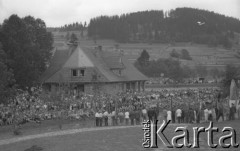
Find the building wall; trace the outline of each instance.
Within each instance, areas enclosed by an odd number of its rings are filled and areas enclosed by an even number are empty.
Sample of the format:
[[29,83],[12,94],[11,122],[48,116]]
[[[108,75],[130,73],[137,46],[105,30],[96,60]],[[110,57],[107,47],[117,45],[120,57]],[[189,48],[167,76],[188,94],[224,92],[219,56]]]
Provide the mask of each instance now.
[[[84,85],[84,92],[88,94],[101,93],[113,94],[113,95],[118,93],[121,92],[126,92],[127,90],[136,91],[144,91],[144,82],[140,81],[136,82],[132,82],[106,83],[97,83],[99,84],[93,83],[71,83],[69,87],[67,88],[68,90],[66,91],[71,92],[74,91],[75,88],[78,88],[75,90],[80,92],[80,90],[77,90],[80,85]],[[50,87],[46,87],[46,89],[50,90],[53,94],[59,91],[59,85],[57,84],[50,84]],[[65,92],[66,90],[66,89],[64,90]],[[62,89],[61,87],[60,89]]]
[[85,84],[84,86],[86,94],[87,93],[94,93],[94,90],[96,90],[96,92],[102,92],[110,94],[117,94],[118,92],[122,92],[124,91],[125,83],[104,83],[100,84]]

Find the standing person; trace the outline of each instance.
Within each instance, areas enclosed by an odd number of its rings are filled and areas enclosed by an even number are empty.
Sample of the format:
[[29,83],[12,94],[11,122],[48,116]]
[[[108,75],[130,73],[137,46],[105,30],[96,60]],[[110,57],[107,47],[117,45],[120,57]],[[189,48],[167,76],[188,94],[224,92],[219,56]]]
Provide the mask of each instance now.
[[101,128],[103,119],[103,114],[101,110],[99,112],[99,125]]
[[108,125],[110,126],[114,125],[112,123],[112,117],[111,110],[108,114]]
[[172,123],[175,123],[175,113],[174,115],[175,111],[173,108],[171,114],[172,112]]
[[107,110],[103,113],[104,121],[104,125],[107,126],[108,126],[108,111]]
[[218,110],[217,108],[218,112],[216,120],[218,123],[219,118],[222,117],[222,121],[224,121],[223,107],[222,103],[219,103],[218,106]]
[[190,106],[189,113],[189,122],[188,120],[189,123],[193,123],[194,117],[194,112],[192,108]]
[[128,125],[129,123],[129,113],[126,109],[125,116],[125,124]]
[[116,113],[114,109],[112,112],[112,125],[115,126],[116,124]]
[[208,111],[207,107],[204,111],[204,116],[205,122],[208,122]]
[[172,118],[172,114],[171,116],[172,112],[170,111],[171,110],[167,111],[167,123],[170,119],[171,122]]
[[142,115],[143,121],[146,121],[147,119],[147,110],[148,109],[144,108],[142,110]]
[[123,109],[121,109],[118,114],[119,119],[120,121],[120,125],[122,125],[123,124],[124,114],[122,110]]
[[148,116],[150,121],[153,121],[153,111],[152,107],[150,107],[147,112]]
[[179,125],[181,123],[182,111],[181,109],[177,109],[176,111],[176,115]]
[[138,111],[135,111],[136,125],[139,125],[140,123],[140,117],[141,111],[137,110]]
[[184,109],[182,109],[181,122],[184,123],[185,122],[184,118],[185,120],[185,113]]
[[212,109],[209,109],[208,112],[208,119],[209,121],[213,121],[213,118]]
[[194,114],[193,122],[194,121],[196,124],[197,120],[197,114],[196,110],[193,110]]
[[235,118],[236,108],[234,104],[232,102],[232,106],[230,108],[230,116],[229,120],[235,120]]
[[130,111],[129,117],[131,122],[131,125],[134,125],[135,113],[134,111]]
[[159,109],[158,107],[154,107],[153,114],[154,120],[157,120],[158,119]]
[[96,120],[95,124],[98,128],[99,124],[99,115],[98,111],[96,111],[95,116],[95,122]]
[[167,121],[167,114],[168,116],[167,111],[165,108],[163,111],[163,116],[165,121]]

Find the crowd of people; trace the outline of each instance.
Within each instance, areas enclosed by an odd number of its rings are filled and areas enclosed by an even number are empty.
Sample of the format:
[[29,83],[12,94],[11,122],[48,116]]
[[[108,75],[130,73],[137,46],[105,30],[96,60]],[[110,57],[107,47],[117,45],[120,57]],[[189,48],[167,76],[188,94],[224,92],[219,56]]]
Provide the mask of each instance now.
[[55,119],[75,119],[83,121],[88,118],[95,118],[95,126],[124,125],[140,124],[142,120],[153,119],[160,119],[171,120],[172,122],[185,123],[191,123],[195,122],[198,123],[203,121],[216,120],[218,121],[221,116],[223,121],[227,119],[231,120],[234,119],[233,114],[240,110],[235,107],[228,108],[228,98],[223,98],[219,95],[220,93],[219,89],[215,88],[178,89],[164,89],[156,91],[134,92],[127,92],[116,94],[118,95],[102,94],[92,95],[83,93],[79,96],[61,95],[54,97],[50,95],[43,95],[43,91],[40,89],[34,88],[29,91],[22,91],[18,93],[18,95],[7,104],[0,104],[0,125],[19,124],[23,124],[32,121],[39,123],[44,120]]

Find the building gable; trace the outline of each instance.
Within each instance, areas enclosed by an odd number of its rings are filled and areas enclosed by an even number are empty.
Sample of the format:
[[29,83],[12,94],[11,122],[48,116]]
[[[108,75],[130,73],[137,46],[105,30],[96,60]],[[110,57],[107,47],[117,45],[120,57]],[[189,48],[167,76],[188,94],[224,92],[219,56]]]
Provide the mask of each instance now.
[[82,50],[80,47],[77,47],[76,49],[70,57],[66,62],[63,67],[64,68],[75,68],[90,67],[94,67],[93,63],[92,62],[88,57]]

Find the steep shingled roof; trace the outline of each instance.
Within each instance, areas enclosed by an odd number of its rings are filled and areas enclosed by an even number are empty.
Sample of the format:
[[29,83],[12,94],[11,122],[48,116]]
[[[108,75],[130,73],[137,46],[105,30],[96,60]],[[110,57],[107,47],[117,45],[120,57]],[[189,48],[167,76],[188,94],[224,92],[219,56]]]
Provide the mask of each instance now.
[[[87,57],[86,60],[91,60],[89,61],[91,62],[87,64],[93,64],[93,67],[91,65],[89,68],[90,71],[90,68],[94,68],[95,72],[101,77],[99,82],[110,82],[133,81],[138,81],[147,80],[147,77],[146,77],[141,73],[130,63],[126,57],[122,55],[118,52],[107,52],[94,49],[92,49],[85,47],[81,48],[78,46],[70,56],[69,54],[69,50],[57,50],[51,62],[50,66],[43,75],[41,79],[41,83],[54,83],[58,81],[63,81],[74,82],[76,81],[71,81],[71,78],[65,76],[61,76],[65,69],[66,70],[72,68],[68,65],[74,65],[73,68],[76,68],[76,65],[79,65],[79,67],[84,64],[85,66],[85,63],[75,63],[76,61],[83,60],[82,56]],[[89,77],[92,76],[91,72],[86,72],[89,74],[85,76],[85,79],[81,79],[83,83],[84,82],[92,82]],[[122,72],[121,76],[116,74],[111,70],[122,70]],[[77,60],[76,57],[79,57]],[[66,64],[68,64],[67,68]]]
[[41,84],[42,83],[52,76],[53,75],[62,68],[62,67],[67,60],[69,56],[69,50],[67,49],[57,49],[55,52],[53,57],[50,62],[50,65],[45,72],[41,75],[40,80]]

